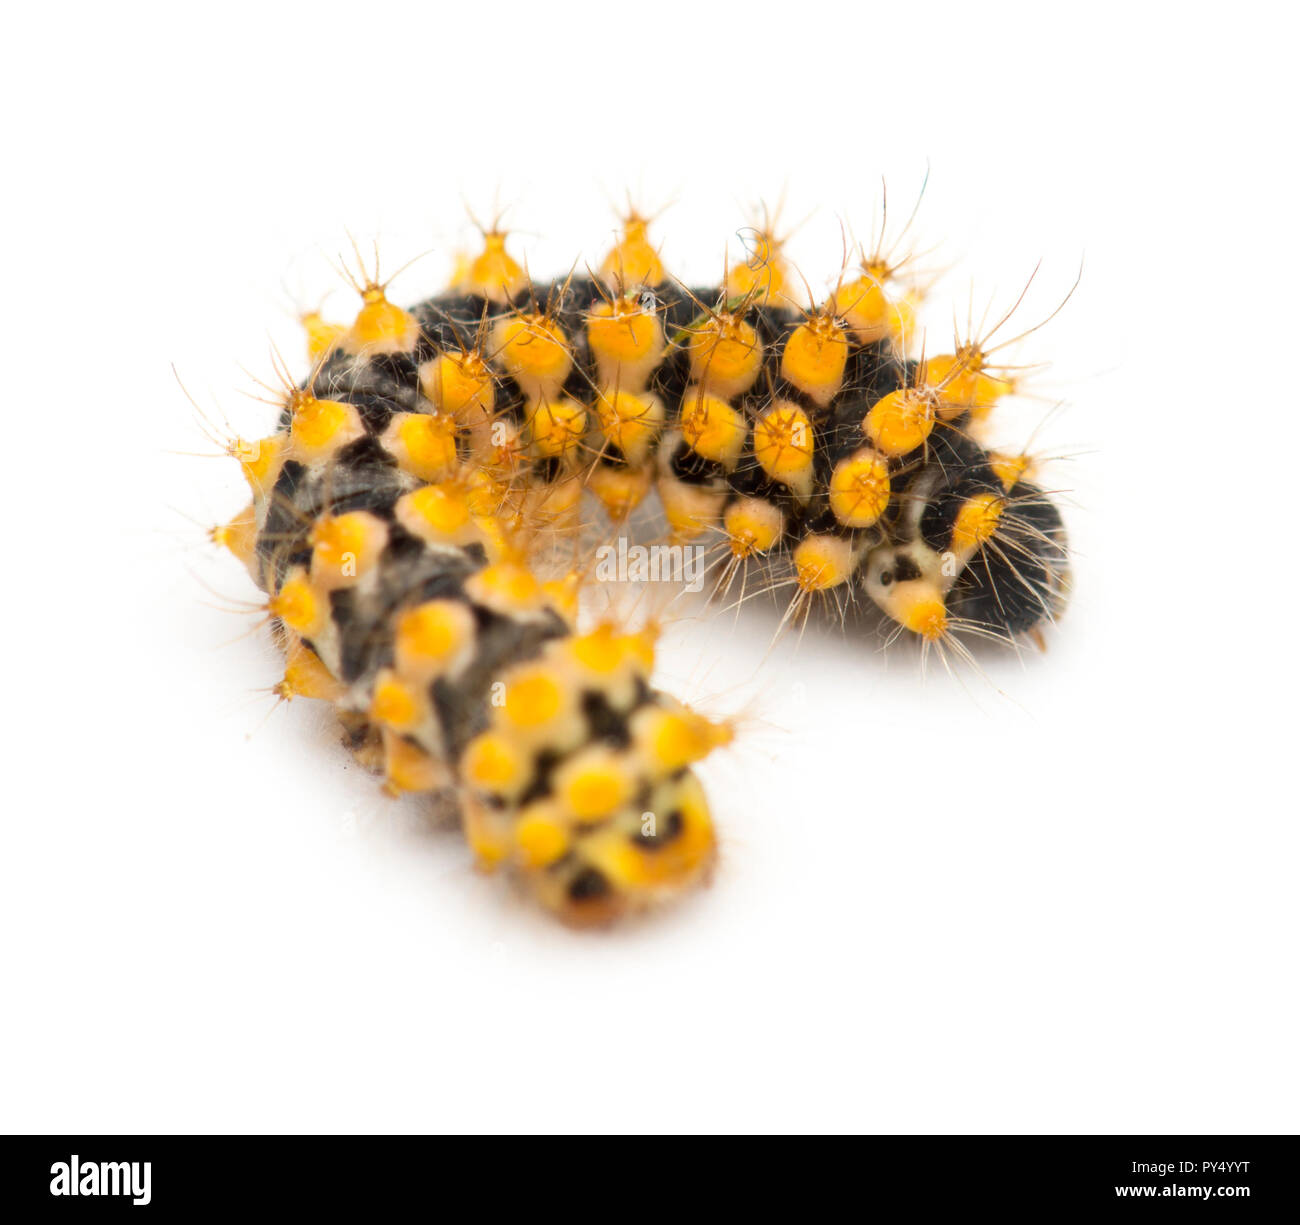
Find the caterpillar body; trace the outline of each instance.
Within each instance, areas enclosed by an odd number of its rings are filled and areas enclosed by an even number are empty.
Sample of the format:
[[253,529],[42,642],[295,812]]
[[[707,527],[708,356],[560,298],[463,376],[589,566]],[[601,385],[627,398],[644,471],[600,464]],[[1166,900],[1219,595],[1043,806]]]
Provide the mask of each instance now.
[[1052,500],[1028,479],[1029,459],[988,450],[978,438],[992,405],[1015,386],[1014,372],[994,365],[990,337],[967,337],[945,356],[909,358],[913,304],[894,287],[894,269],[876,253],[818,304],[796,304],[791,271],[770,233],[715,288],[689,289],[668,278],[640,218],[633,217],[598,271],[534,285],[496,232],[458,270],[452,290],[405,310],[390,302],[376,272],[356,282],[363,304],[351,326],[305,317],[314,371],[299,385],[287,376],[278,431],[257,443],[236,442],[253,503],[215,536],[243,560],[261,588],[288,659],[280,693],[331,700],[358,759],[382,773],[389,792],[449,792],[480,864],[506,868],[545,905],[573,923],[601,922],[651,905],[708,877],[717,850],[708,804],[691,767],[732,733],[652,687],[653,633],[608,623],[577,632],[582,559],[562,571],[540,565],[558,540],[574,540],[592,498],[618,523],[655,488],[675,542],[711,538],[722,553],[721,584],[749,564],[786,569],[795,609],[861,596],[926,645],[954,643],[959,632],[1011,640],[1054,618],[1064,605],[1070,575],[1064,529]]

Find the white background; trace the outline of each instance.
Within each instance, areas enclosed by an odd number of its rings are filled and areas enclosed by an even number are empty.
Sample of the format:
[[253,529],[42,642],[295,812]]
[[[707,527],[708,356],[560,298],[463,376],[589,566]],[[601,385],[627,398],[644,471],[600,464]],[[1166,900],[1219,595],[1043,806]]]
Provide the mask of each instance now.
[[[0,83],[6,126],[4,212],[4,816],[0,858],[0,1125],[9,1130],[732,1129],[915,1131],[1296,1131],[1297,1126],[1295,593],[1297,417],[1294,18],[1282,6],[802,5],[229,5],[192,11],[172,5],[24,7],[8,17]],[[210,450],[176,381],[256,437],[271,414],[247,397],[274,341],[302,369],[292,310],[331,285],[347,233],[378,238],[388,269],[429,250],[393,287],[403,301],[438,290],[478,214],[501,202],[536,275],[601,255],[625,189],[655,208],[667,263],[689,280],[710,279],[753,202],[788,191],[794,256],[817,287],[838,271],[841,220],[865,236],[884,174],[898,217],[908,209],[931,167],[915,236],[945,269],[925,316],[942,335],[969,295],[1005,304],[1044,260],[1023,320],[1042,318],[1086,264],[1079,292],[1022,356],[1050,363],[1007,426],[1014,442],[1063,398],[1043,437],[1077,547],[1077,597],[1044,655],[989,660],[959,680],[835,631],[768,644],[769,622],[715,617],[672,627],[661,684],[742,722],[739,743],[704,769],[726,850],[714,887],[655,919],[602,935],[566,931],[473,871],[458,834],[425,829],[416,805],[384,801],[307,702],[271,712],[276,663],[237,567],[205,546],[202,531],[243,501],[232,463],[178,454]]]

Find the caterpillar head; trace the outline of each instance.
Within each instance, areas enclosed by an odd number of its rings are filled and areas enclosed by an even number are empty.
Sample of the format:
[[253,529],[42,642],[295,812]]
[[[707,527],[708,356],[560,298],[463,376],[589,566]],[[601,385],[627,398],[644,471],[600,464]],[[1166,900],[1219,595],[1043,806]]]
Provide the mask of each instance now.
[[948,629],[948,616],[944,598],[946,585],[943,556],[929,549],[920,539],[898,545],[882,545],[869,554],[862,584],[873,602],[896,623],[928,640],[941,639]]

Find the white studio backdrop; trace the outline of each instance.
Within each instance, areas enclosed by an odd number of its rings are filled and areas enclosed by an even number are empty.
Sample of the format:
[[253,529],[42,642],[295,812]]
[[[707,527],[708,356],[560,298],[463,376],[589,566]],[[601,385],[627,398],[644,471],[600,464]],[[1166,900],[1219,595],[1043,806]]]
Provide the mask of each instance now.
[[[1264,6],[1097,6],[1073,15],[1036,6],[562,7],[238,5],[203,15],[140,4],[18,16],[0,82],[8,115],[8,337],[7,797],[0,840],[0,968],[6,996],[0,1124],[10,1130],[443,1130],[1294,1131],[1297,1124],[1292,649],[1295,414],[1294,92],[1281,50],[1296,33]],[[427,828],[416,803],[385,801],[308,702],[274,710],[275,653],[257,627],[259,596],[203,537],[243,501],[234,464],[182,454],[209,451],[176,376],[204,409],[256,437],[272,413],[249,398],[277,346],[302,371],[294,308],[352,309],[332,267],[352,236],[379,244],[400,302],[438,291],[480,217],[501,206],[536,277],[600,258],[626,192],[652,210],[667,264],[692,284],[715,278],[758,202],[785,197],[793,257],[817,291],[837,274],[845,227],[866,238],[886,179],[891,219],[904,219],[929,176],[913,235],[939,277],[923,318],[944,339],[970,301],[1008,306],[1042,264],[1017,320],[1036,323],[1084,276],[1064,311],[1019,351],[1045,367],[1005,418],[1009,444],[1040,433],[1077,551],[1075,600],[1044,655],[988,656],[956,677],[833,627],[772,640],[772,619],[695,614],[669,626],[659,680],[667,690],[740,721],[739,741],[703,769],[725,850],[714,887],[671,911],[609,934],[570,933],[473,871],[458,835]]]

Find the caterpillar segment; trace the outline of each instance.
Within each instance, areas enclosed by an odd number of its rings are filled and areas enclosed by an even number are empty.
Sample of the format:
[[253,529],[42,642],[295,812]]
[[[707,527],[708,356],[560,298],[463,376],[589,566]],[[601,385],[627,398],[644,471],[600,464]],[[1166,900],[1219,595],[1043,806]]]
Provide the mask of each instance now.
[[[970,327],[950,352],[915,361],[907,356],[911,312],[900,260],[876,247],[820,302],[800,309],[785,291],[796,276],[771,230],[760,231],[746,263],[728,268],[722,287],[690,290],[668,276],[643,218],[633,214],[594,275],[530,284],[497,231],[486,234],[482,254],[462,265],[453,288],[406,311],[390,306],[374,277],[361,286],[362,312],[322,359],[308,394],[320,404],[293,444],[318,456],[368,437],[384,403],[398,406],[376,441],[411,475],[436,484],[459,465],[504,530],[557,540],[580,526],[584,490],[618,523],[655,489],[675,543],[721,537],[732,559],[724,575],[753,560],[785,567],[799,600],[826,592],[840,605],[863,593],[900,627],[934,641],[959,624],[1003,639],[1029,633],[1060,612],[1068,588],[1064,532],[1045,495],[1024,483],[1028,460],[987,452],[973,437],[997,400],[1018,388],[1017,374],[994,356],[1011,341],[991,343],[1012,312],[978,337]],[[942,548],[948,572],[936,576],[925,607],[872,577],[895,572],[882,561],[925,538],[911,517],[937,499],[952,508],[947,469],[955,463],[995,482],[1010,512],[973,548]],[[1007,583],[1018,588],[999,606],[997,595]],[[318,319],[309,334],[314,347],[324,333]]]
[[[220,537],[245,558],[263,590],[287,659],[277,694],[332,702],[357,759],[381,772],[388,793],[449,793],[458,799],[466,834],[482,867],[509,872],[546,906],[574,924],[599,923],[658,903],[707,878],[716,856],[716,835],[693,765],[730,736],[727,730],[650,688],[654,636],[604,625],[577,635],[575,582],[544,579],[531,561],[531,535],[511,528],[515,514],[469,454],[471,426],[449,430],[451,404],[438,407],[423,393],[420,344],[407,351],[353,349],[342,342],[305,387],[287,393],[279,431],[243,456],[253,502]],[[437,426],[436,446],[413,437],[413,420]]]
[[1068,547],[1060,514],[1044,491],[1024,479],[1028,467],[1021,456],[1010,462],[993,457],[966,435],[942,434],[930,458],[909,481],[892,514],[886,539],[868,555],[861,577],[865,591],[896,623],[929,641],[943,639],[957,625],[976,636],[1009,640],[1020,634],[1034,635],[1041,624],[1054,620],[1064,609],[1069,589]]

